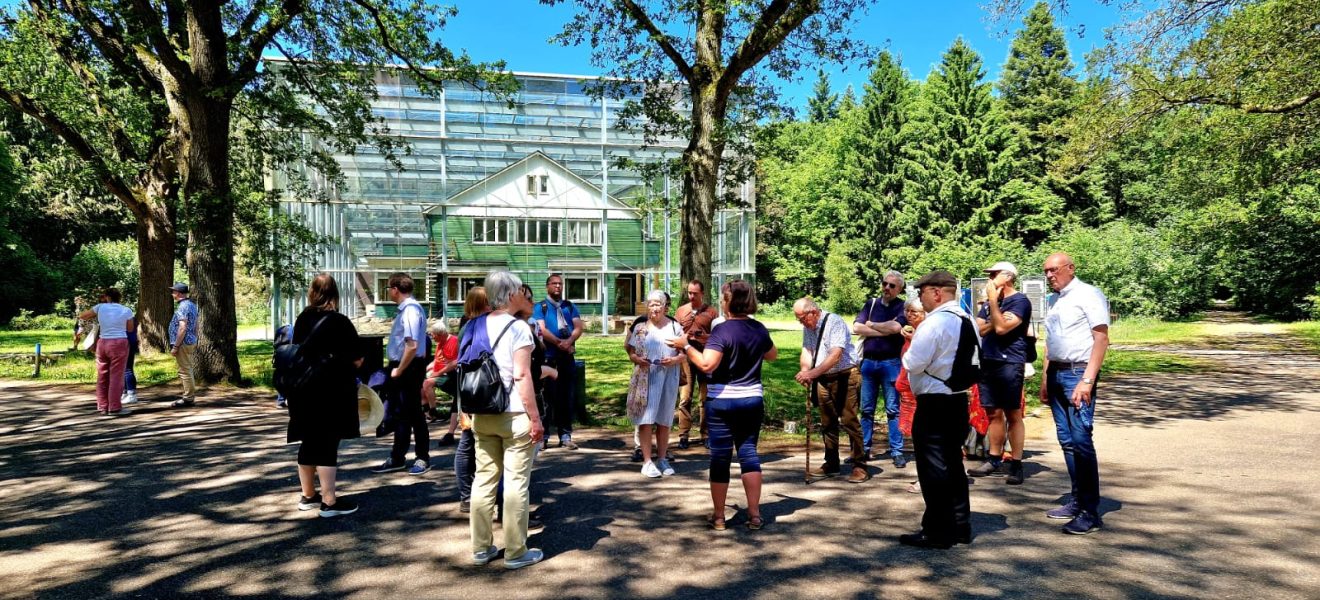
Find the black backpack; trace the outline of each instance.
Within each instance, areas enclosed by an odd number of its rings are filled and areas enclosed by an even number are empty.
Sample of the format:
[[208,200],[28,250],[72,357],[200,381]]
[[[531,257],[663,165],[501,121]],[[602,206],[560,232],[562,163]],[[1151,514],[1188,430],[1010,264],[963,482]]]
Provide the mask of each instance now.
[[948,379],[942,379],[933,375],[927,374],[944,383],[952,392],[957,393],[968,389],[972,386],[980,383],[982,379],[980,363],[980,346],[975,327],[969,317],[960,316],[961,323],[959,340],[951,373]]
[[273,383],[279,393],[286,398],[303,396],[311,391],[315,381],[331,371],[334,367],[334,355],[330,354],[314,355],[304,350],[322,324],[326,322],[330,315],[325,315],[320,319],[301,343],[293,343],[291,330],[287,340],[278,340],[274,352],[274,364]]
[[494,343],[490,343],[486,328],[487,315],[482,315],[469,321],[464,331],[457,367],[453,376],[457,381],[456,398],[460,412],[471,414],[500,414],[506,411],[509,405],[509,390],[505,388],[493,354],[494,349],[508,330],[520,320],[514,318],[504,327]]

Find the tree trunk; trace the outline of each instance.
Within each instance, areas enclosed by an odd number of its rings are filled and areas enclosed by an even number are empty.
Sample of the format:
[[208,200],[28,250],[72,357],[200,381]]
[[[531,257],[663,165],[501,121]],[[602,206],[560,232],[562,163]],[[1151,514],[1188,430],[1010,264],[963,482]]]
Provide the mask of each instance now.
[[141,344],[164,352],[168,346],[168,325],[172,316],[173,304],[168,289],[173,283],[176,236],[173,217],[166,208],[167,204],[149,205],[137,219],[136,234],[140,274],[140,289],[136,315]]
[[680,268],[683,281],[696,279],[713,284],[708,287],[708,296],[718,298],[712,277],[712,238],[714,217],[716,213],[720,162],[724,143],[716,141],[716,127],[724,118],[723,102],[712,99],[717,85],[712,82],[702,85],[693,84],[692,137],[683,155],[685,169],[683,185],[684,201],[680,242]]

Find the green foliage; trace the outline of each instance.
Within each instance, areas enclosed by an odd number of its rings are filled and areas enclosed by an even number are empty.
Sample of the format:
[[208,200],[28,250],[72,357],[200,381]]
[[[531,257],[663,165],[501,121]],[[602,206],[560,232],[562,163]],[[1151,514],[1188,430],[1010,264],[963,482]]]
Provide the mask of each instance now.
[[129,307],[136,303],[139,295],[139,271],[136,242],[129,240],[95,242],[86,246],[74,256],[68,267],[68,279],[70,286],[68,293],[93,298],[95,291],[109,287],[116,287],[123,293],[122,303]]
[[[7,329],[18,331],[44,331],[59,330],[70,334],[75,320],[72,314],[49,314],[37,315],[27,309],[19,309],[18,314],[8,321]],[[31,340],[23,340],[20,348],[31,349]],[[55,348],[54,344],[47,344],[47,348]],[[67,335],[63,341],[68,341]],[[11,341],[6,340],[6,345]]]
[[1102,289],[1109,300],[1112,310],[1121,316],[1140,315],[1168,318],[1182,316],[1201,310],[1209,300],[1215,281],[1207,277],[1196,256],[1179,250],[1169,232],[1121,221],[1115,221],[1098,228],[1075,226],[1067,229],[1047,244],[1051,250],[1068,252],[1073,258],[1078,278]]
[[808,120],[815,123],[821,123],[837,117],[839,112],[838,104],[839,100],[838,95],[831,92],[828,77],[823,69],[817,69],[817,81],[813,88],[813,94],[808,100]]
[[825,293],[825,305],[828,310],[837,314],[844,314],[856,310],[866,300],[869,295],[861,282],[857,265],[851,256],[857,252],[854,248],[861,245],[855,241],[833,244],[825,260],[824,268],[826,288]]

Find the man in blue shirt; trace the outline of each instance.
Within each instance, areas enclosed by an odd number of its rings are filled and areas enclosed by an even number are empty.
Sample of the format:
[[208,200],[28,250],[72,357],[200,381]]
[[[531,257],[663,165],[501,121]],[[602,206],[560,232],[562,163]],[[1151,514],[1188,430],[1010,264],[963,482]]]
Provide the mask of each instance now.
[[900,357],[904,341],[901,330],[907,323],[904,311],[905,302],[899,295],[904,291],[905,277],[896,271],[888,271],[883,278],[882,297],[869,299],[853,322],[853,333],[863,339],[863,350],[860,368],[861,381],[860,398],[862,439],[865,454],[869,457],[872,447],[874,421],[879,394],[883,391],[885,402],[884,407],[888,422],[887,451],[897,468],[906,467],[907,460],[903,452],[903,437],[899,425],[900,401],[896,383],[901,366]]
[[196,303],[189,298],[190,290],[188,284],[176,283],[170,288],[173,299],[178,303],[168,327],[168,333],[171,355],[175,358],[183,391],[179,398],[172,403],[172,407],[185,407],[194,405],[196,392],[193,364],[193,357],[197,342],[197,332],[198,310]]
[[[425,310],[413,297],[414,281],[407,273],[393,273],[389,280],[389,296],[398,306],[388,342],[387,353],[389,362],[387,367],[388,379],[384,390],[388,401],[389,420],[394,424],[394,438],[390,458],[374,469],[375,474],[408,469],[410,475],[420,475],[430,470],[429,457],[429,429],[422,406],[422,383],[425,377],[427,319]],[[405,460],[410,443],[410,436],[415,439],[415,459],[410,466]]]
[[558,370],[558,377],[547,386],[546,393],[552,416],[559,438],[559,446],[570,449],[577,449],[577,445],[571,439],[577,400],[576,391],[575,343],[583,333],[583,325],[578,308],[570,301],[563,298],[563,277],[559,274],[553,274],[548,277],[546,284],[547,297],[534,306],[533,316],[546,347],[546,364]]

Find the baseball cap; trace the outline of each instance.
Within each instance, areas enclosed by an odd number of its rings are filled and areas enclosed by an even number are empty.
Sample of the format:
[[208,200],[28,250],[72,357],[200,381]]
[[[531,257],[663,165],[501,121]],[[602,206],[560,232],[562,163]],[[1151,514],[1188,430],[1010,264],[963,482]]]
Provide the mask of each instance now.
[[987,273],[1002,272],[1012,273],[1011,274],[1016,277],[1018,275],[1018,271],[1012,263],[1005,261],[1000,261],[983,271]]
[[175,282],[169,289],[175,292],[185,294],[189,294],[189,286],[183,283],[179,283]]

